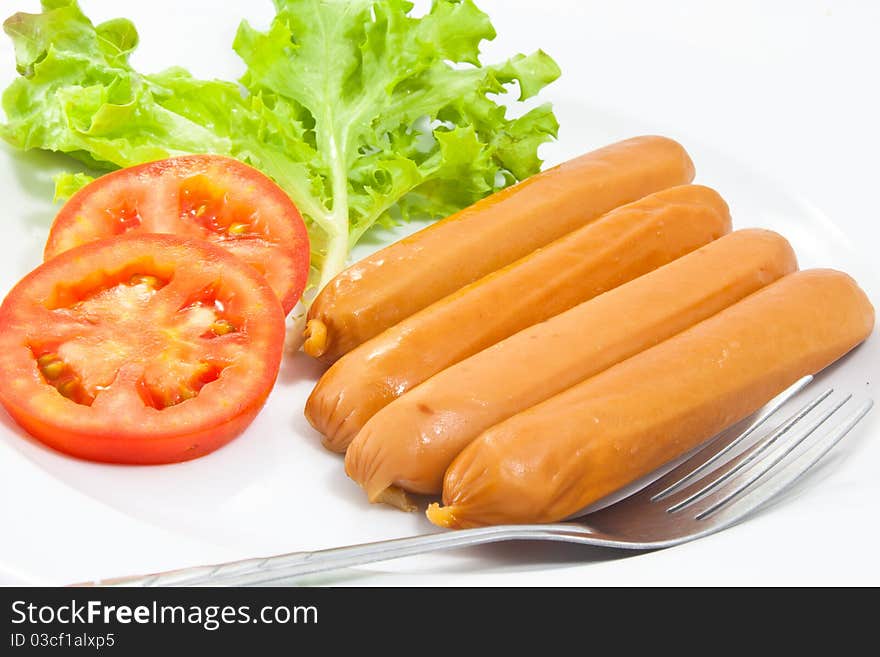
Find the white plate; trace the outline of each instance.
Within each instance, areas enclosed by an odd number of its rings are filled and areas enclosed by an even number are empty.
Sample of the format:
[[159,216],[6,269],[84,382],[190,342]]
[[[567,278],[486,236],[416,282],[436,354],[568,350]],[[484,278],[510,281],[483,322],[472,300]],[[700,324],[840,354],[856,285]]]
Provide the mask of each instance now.
[[[264,410],[246,433],[218,452],[189,463],[156,467],[124,467],[83,462],[49,450],[17,429],[5,414],[0,421],[0,525],[12,529],[0,548],[0,565],[30,582],[67,582],[295,550],[314,549],[433,531],[423,516],[369,505],[359,489],[343,475],[341,458],[324,450],[300,412],[320,369],[307,357],[298,355],[285,361],[279,380]],[[853,255],[845,239],[828,220],[770,182],[701,145],[684,139],[698,166],[701,182],[715,186],[731,203],[737,227],[762,226],[777,230],[792,240],[803,266],[832,265],[845,270]],[[66,160],[43,154],[23,155],[4,149],[0,163],[8,217],[0,250],[0,287],[5,292],[37,262],[53,209],[47,199],[47,174]],[[540,569],[542,549],[554,560],[574,558],[570,551],[532,546],[520,557],[502,547],[373,566],[362,570],[416,573],[504,570],[536,561],[531,568]],[[555,161],[640,131],[641,126],[608,117],[576,104],[561,102],[557,108],[567,130],[548,156]],[[845,385],[863,388],[880,363],[877,340],[871,340],[838,371]],[[858,437],[879,419],[876,413],[842,448],[856,455],[864,446]],[[357,255],[361,255],[394,236],[377,234]],[[769,512],[773,514],[797,513],[796,502]],[[858,470],[859,459],[848,459],[840,466]],[[571,126],[591,125],[589,133],[577,134]],[[822,501],[832,507],[836,498],[831,490]]]
[[[222,450],[191,463],[158,467],[118,467],[78,461],[52,451],[27,437],[0,410],[0,568],[7,581],[54,584],[402,536],[434,530],[423,516],[368,505],[359,489],[344,476],[340,458],[325,451],[300,412],[319,371],[305,356],[288,359],[266,407],[247,432]],[[535,584],[748,582],[750,576],[764,577],[758,581],[798,582],[798,573],[815,566],[823,552],[807,534],[819,521],[856,527],[853,545],[835,550],[834,563],[821,570],[832,577],[845,559],[864,568],[875,562],[867,540],[878,533],[858,520],[875,517],[880,490],[875,466],[880,462],[880,443],[866,439],[880,434],[880,412],[875,411],[820,469],[781,504],[720,535],[672,550],[623,559],[619,554],[558,545],[497,546],[376,565],[313,580],[319,582],[417,584]],[[698,167],[698,182],[716,187],[731,204],[736,227],[761,226],[780,231],[794,244],[803,266],[831,266],[852,272],[871,294],[880,290],[866,255],[833,222],[804,199],[740,161],[732,160],[691,135],[556,97],[557,111],[564,128],[559,142],[546,148],[547,161],[554,163],[611,141],[645,132],[663,132],[684,142]],[[5,217],[0,225],[0,295],[38,262],[51,217],[51,174],[64,167],[66,159],[46,154],[21,154],[0,148],[0,189]],[[833,374],[839,384],[852,388],[876,385],[880,364],[880,343],[876,335]],[[7,66],[11,50],[3,45],[1,66]],[[372,248],[395,235],[375,235]]]

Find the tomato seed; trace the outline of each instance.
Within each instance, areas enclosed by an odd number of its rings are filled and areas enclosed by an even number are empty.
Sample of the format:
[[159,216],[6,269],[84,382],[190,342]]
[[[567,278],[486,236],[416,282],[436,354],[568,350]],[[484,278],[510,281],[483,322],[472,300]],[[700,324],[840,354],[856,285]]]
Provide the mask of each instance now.
[[40,356],[37,360],[38,366],[42,369],[51,363],[60,359],[56,353],[47,353]]
[[55,360],[46,364],[40,368],[42,373],[47,380],[53,380],[59,378],[64,373],[66,366],[64,362],[60,360]]
[[249,225],[245,223],[232,223],[226,231],[231,235],[241,235],[246,234],[249,230]]
[[57,387],[57,389],[62,396],[75,401],[75,397],[76,397],[80,387],[78,383],[74,378],[60,383]]
[[155,288],[159,287],[160,282],[158,278],[152,275],[136,274],[130,278],[129,283],[131,285],[145,285],[151,288]]
[[228,321],[223,319],[218,319],[211,325],[211,329],[216,335],[220,336],[228,334],[236,331],[235,327]]

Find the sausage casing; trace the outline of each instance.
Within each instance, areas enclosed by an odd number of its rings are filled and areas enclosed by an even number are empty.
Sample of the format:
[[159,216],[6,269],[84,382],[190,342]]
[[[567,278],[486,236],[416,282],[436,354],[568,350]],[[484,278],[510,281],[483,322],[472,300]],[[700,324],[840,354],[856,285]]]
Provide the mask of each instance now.
[[342,272],[321,291],[310,308],[304,346],[306,353],[330,363],[373,336],[462,287],[518,259],[619,206],[665,188],[690,182],[694,175],[693,163],[681,145],[665,137],[643,136],[609,145],[526,179],[381,250]]
[[462,451],[445,474],[443,492],[444,508],[433,504],[427,513],[432,522],[443,526],[462,527],[513,522],[543,522],[564,519],[610,493],[642,477],[752,413],[804,375],[818,372],[862,342],[873,329],[874,311],[867,297],[849,276],[832,270],[809,270],[788,275],[690,329],[603,372],[489,429]]
[[523,331],[435,375],[380,411],[368,422],[348,449],[347,464],[350,476],[363,486],[372,500],[386,499],[385,489],[393,485],[415,493],[440,493],[444,472],[459,453],[483,431],[704,320],[798,268],[795,255],[787,241],[775,232],[748,228],[723,237],[656,270]]
[[612,211],[600,219],[463,288],[393,326],[341,358],[322,376],[306,404],[306,417],[324,436],[327,448],[342,452],[370,417],[393,400],[440,371],[533,324],[546,319],[692,251],[729,232],[731,219],[725,201],[708,187],[686,185],[660,191]]

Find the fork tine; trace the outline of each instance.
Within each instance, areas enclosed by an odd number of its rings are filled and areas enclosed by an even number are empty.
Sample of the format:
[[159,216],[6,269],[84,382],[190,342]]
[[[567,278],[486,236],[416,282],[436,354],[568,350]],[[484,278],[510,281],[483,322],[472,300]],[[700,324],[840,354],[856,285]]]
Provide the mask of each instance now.
[[[830,433],[824,436],[798,457],[793,459],[763,484],[736,501],[712,514],[713,521],[721,524],[712,531],[717,531],[737,522],[790,487],[815,465],[849,433],[867,414],[873,406],[873,401],[869,399],[864,402]],[[709,518],[708,514],[702,518]]]
[[[735,515],[737,520],[792,484],[816,463],[845,436],[866,415],[873,405],[872,400],[867,400],[849,416],[802,454],[788,458],[796,448],[806,439],[806,435],[787,446],[765,466],[734,489],[696,515],[697,520],[707,519],[722,510],[748,490],[753,484],[773,470],[777,470],[775,477],[757,488],[739,501],[743,504]],[[775,467],[784,461],[788,462],[780,468]],[[841,407],[842,403],[837,405],[835,410]],[[747,500],[751,500],[748,504],[744,504]],[[849,401],[849,395],[844,402]]]
[[[742,432],[727,443],[714,439],[707,445],[655,483],[654,488],[673,478],[673,483],[666,485],[662,490],[651,497],[651,502],[663,499],[692,482],[702,473],[729,453],[748,438],[793,397],[805,388],[813,380],[813,376],[805,376],[771,401],[751,424]],[[818,404],[830,394],[833,390],[826,390],[819,398],[813,401]],[[786,419],[786,423],[796,417],[803,417],[798,415],[803,409]],[[811,405],[805,412],[813,409]]]
[[[768,436],[757,442],[737,457],[726,463],[711,474],[722,473],[701,487],[695,492],[668,508],[667,512],[678,512],[701,500],[742,471],[766,455],[768,451],[802,419],[827,397],[832,390],[828,390],[799,411],[786,422]],[[823,424],[850,399],[851,394],[825,412],[820,418],[811,422],[795,440],[794,445],[800,444]],[[704,480],[709,478],[708,474]]]

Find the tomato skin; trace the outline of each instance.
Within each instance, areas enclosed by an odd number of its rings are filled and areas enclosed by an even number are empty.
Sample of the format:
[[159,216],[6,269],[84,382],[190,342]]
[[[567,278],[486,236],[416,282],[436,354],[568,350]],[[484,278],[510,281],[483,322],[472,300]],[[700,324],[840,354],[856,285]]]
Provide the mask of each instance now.
[[215,155],[185,155],[122,169],[103,175],[76,192],[59,211],[52,225],[44,251],[44,260],[48,260],[71,248],[99,239],[130,233],[168,233],[211,241],[239,256],[264,274],[279,298],[286,314],[297,304],[305,288],[309,272],[310,248],[307,230],[299,211],[284,191],[260,171],[232,158]]
[[[0,305],[0,403],[20,426],[46,445],[79,458],[112,463],[157,464],[189,460],[216,450],[243,431],[261,409],[276,379],[282,355],[285,326],[283,309],[268,283],[256,271],[222,249],[205,242],[168,235],[133,234],[94,242],[67,251],[25,276]],[[94,403],[87,405],[61,395],[38,365],[36,355],[48,349],[63,355],[80,369],[84,381],[116,359],[120,367],[94,393]],[[176,376],[200,358],[219,362],[217,375],[183,400],[161,408],[148,405],[138,391],[151,367],[161,375],[154,387],[188,385],[186,379]],[[206,336],[195,319],[214,312],[188,301],[203,298],[206,288],[224,303],[217,306],[238,326],[237,332],[222,337]],[[122,283],[133,272],[165,278],[165,285],[154,292]],[[120,300],[135,300],[131,309],[108,294],[121,289]],[[73,360],[78,351],[67,346],[87,347],[79,361]]]
[[[134,465],[160,465],[192,460],[206,455],[229,443],[250,425],[264,404],[266,396],[254,400],[254,404],[222,424],[184,434],[172,435],[155,435],[149,438],[125,435],[116,428],[108,426],[106,431],[94,431],[86,435],[31,415],[27,408],[20,408],[13,404],[5,406],[8,414],[29,434],[53,449],[84,460],[108,463]],[[141,440],[140,444],[132,445],[130,440]]]

